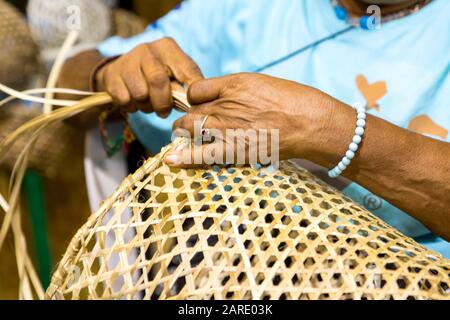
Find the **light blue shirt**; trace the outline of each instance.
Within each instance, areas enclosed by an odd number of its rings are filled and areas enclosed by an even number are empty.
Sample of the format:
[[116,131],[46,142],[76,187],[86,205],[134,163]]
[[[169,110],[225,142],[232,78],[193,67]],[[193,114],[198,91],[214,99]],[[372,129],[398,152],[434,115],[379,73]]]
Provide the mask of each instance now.
[[[370,113],[405,128],[409,128],[442,140],[450,141],[450,38],[449,34],[450,26],[450,0],[435,0],[419,12],[398,20],[383,24],[381,29],[368,31],[356,29],[319,45],[287,61],[266,70],[265,73],[315,87],[348,104],[359,102],[369,105]],[[287,54],[347,27],[346,22],[337,19],[329,0],[191,0],[185,2],[166,16],[148,27],[144,33],[131,39],[110,38],[98,47],[105,57],[126,53],[140,43],[148,42],[167,36],[173,37],[185,52],[197,62],[207,78],[245,71],[252,71]],[[351,184],[344,192],[400,231],[450,258],[450,244],[432,234],[418,221],[356,184]],[[131,116],[130,122],[139,139],[151,152],[156,153],[170,141],[172,123],[182,114],[174,110],[168,119],[161,119],[154,114],[137,113]]]

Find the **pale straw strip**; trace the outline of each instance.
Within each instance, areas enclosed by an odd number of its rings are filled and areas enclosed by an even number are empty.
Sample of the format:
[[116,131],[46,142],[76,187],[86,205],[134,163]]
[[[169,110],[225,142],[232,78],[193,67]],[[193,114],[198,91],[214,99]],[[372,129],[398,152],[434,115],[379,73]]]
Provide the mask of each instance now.
[[[54,93],[65,94],[84,96],[90,96],[96,94],[93,92],[83,91],[71,89],[61,88],[52,88],[48,89],[44,88],[36,88],[38,89],[33,89],[22,91],[19,93],[29,96],[41,94],[44,94],[48,92]],[[6,104],[19,98],[15,96],[10,96],[0,101],[0,106],[6,105]],[[73,100],[74,105],[78,100]],[[68,101],[70,100],[66,100],[64,101]]]
[[76,101],[68,100],[53,99],[47,100],[44,98],[36,97],[22,93],[6,86],[0,83],[0,91],[2,91],[11,96],[13,96],[21,100],[39,103],[51,103],[52,105],[61,106],[72,106],[76,104],[77,103]]
[[[14,237],[16,245],[16,248],[22,247],[22,250],[16,250],[16,255],[21,254],[24,256],[23,259],[24,260],[25,272],[29,278],[37,296],[40,300],[44,299],[44,291],[26,249],[26,244],[21,227],[20,223],[12,222]],[[0,206],[5,212],[8,212],[10,207],[4,197],[0,193]],[[20,295],[25,295],[25,293],[20,293]],[[16,259],[20,260],[23,258],[18,258]]]
[[[0,249],[2,248],[12,221],[13,214],[19,201],[21,185],[22,180],[25,173],[26,168],[22,165],[17,172],[17,177],[16,181],[13,185],[10,192],[9,207],[7,211],[0,230]],[[28,155],[26,155],[25,158],[26,159]]]
[[[73,47],[77,40],[79,36],[79,31],[77,30],[70,31],[61,48],[52,67],[47,83],[46,88],[51,89],[55,87],[57,82],[63,65],[66,59],[68,53]],[[43,114],[49,114],[52,110],[52,103],[46,102],[43,107]],[[47,92],[45,95],[45,99],[49,101],[54,97],[52,92]]]

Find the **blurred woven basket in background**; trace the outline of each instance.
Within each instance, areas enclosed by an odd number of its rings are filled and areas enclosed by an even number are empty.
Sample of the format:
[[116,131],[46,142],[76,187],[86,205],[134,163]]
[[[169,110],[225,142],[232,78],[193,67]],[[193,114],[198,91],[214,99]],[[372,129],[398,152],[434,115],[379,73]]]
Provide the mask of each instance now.
[[145,28],[145,23],[134,13],[124,10],[114,8],[116,1],[96,0],[61,0],[56,2],[51,0],[29,0],[27,8],[28,19],[35,39],[46,57],[58,51],[64,42],[68,34],[67,21],[69,15],[67,12],[68,8],[75,7],[80,11],[81,19],[79,34],[74,50],[93,48],[100,42],[112,35],[117,35],[126,38],[141,33]]
[[[42,71],[38,48],[34,41],[24,17],[13,7],[4,1],[0,0],[0,45],[2,49],[0,53],[0,83],[22,90],[28,88],[36,77]],[[67,141],[73,138],[74,132],[63,124],[59,124],[45,132],[39,139],[30,157],[30,167],[47,176],[53,176],[61,165],[69,147]],[[41,108],[35,107],[27,107],[19,102],[0,107],[0,140],[29,120],[42,113]],[[8,157],[1,162],[1,167],[11,170],[18,156],[28,142],[26,139],[21,139],[8,151]]]
[[113,34],[121,37],[126,38],[142,33],[145,29],[146,24],[140,17],[133,13],[125,10],[119,9],[113,9],[113,22],[112,26],[113,30],[112,29]]
[[[29,157],[28,168],[35,170],[46,177],[54,177],[62,168],[64,161],[70,153],[71,144],[68,142],[73,141],[77,133],[76,129],[65,123],[58,123],[45,130],[38,138]],[[42,114],[42,108],[38,107],[29,107],[25,106],[20,103],[15,103],[0,108],[0,142],[9,134],[26,122],[39,115]],[[9,151],[7,157],[0,162],[1,167],[7,170],[12,169],[18,156],[28,142],[28,138],[24,137],[15,142]]]
[[[133,175],[129,177],[76,234],[55,273],[46,298],[56,299],[377,299],[450,299],[450,261],[416,243],[386,224],[352,201],[305,170],[284,161],[278,171],[215,167],[207,170],[175,170],[164,165],[162,159],[171,147],[167,147],[159,156],[149,160]],[[125,212],[127,208],[132,210],[132,217]]]
[[28,86],[33,75],[35,75],[40,71],[39,53],[38,48],[33,39],[27,24],[22,15],[13,6],[2,0],[0,0],[0,62],[0,83],[7,85],[19,90],[24,89]]

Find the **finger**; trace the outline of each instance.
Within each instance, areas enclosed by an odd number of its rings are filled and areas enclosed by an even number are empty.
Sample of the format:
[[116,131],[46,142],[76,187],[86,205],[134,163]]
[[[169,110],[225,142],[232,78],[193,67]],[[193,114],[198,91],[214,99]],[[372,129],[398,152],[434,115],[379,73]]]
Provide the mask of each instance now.
[[161,64],[154,59],[152,59],[142,64],[141,68],[144,75],[147,81],[149,93],[149,99],[154,111],[161,117],[166,118],[170,113],[173,103],[171,92],[170,78],[165,69]]
[[189,87],[187,96],[189,101],[192,105],[197,105],[216,100],[220,97],[222,88],[225,86],[227,79],[226,77],[221,77],[219,78],[214,78],[197,81],[191,84]]
[[221,165],[228,165],[232,164],[239,165],[243,165],[250,164],[255,165],[259,163],[264,165],[275,164],[278,160],[278,156],[271,153],[270,145],[263,141],[259,141],[257,137],[253,138],[233,135],[227,136],[223,136],[216,138],[214,142],[209,144],[201,144],[195,143],[184,149],[171,151],[164,160],[167,165],[174,167],[187,168],[207,166],[216,164]]
[[[173,39],[169,38],[165,38],[159,42],[164,42],[167,44],[163,46],[156,46],[154,47],[157,53],[164,63],[169,69],[172,76],[180,82],[184,84],[189,85],[196,81],[200,80],[204,78],[202,73],[200,69],[196,63],[185,53]],[[161,50],[160,48],[165,48],[165,50]],[[168,46],[170,50],[166,50]]]
[[189,147],[182,150],[174,151],[170,152],[165,158],[164,160],[166,164],[172,167],[183,168],[195,168],[217,164],[224,164],[225,156],[225,145],[222,141],[214,143],[205,145],[192,145]]
[[148,100],[149,95],[149,91],[148,87],[147,82],[140,68],[130,68],[125,70],[122,74],[122,79],[126,86],[131,96],[132,100],[143,102]]
[[181,129],[182,130],[186,130],[190,133],[191,137],[196,136],[194,135],[199,134],[200,129],[195,130],[196,123],[201,125],[206,116],[207,115],[201,114],[186,114],[186,115],[176,120],[173,125],[173,132],[174,132]]
[[109,93],[113,100],[113,104],[118,106],[123,107],[129,104],[131,100],[131,97],[127,88],[121,77],[117,76],[112,77],[105,77],[105,90]]
[[192,138],[201,135],[202,129],[213,129],[218,131],[223,132],[225,128],[223,122],[218,119],[214,114],[207,115],[198,113],[189,113],[184,116],[176,120],[173,125],[173,130],[174,132],[178,130],[184,130],[188,131]]
[[154,112],[154,109],[152,103],[149,98],[144,101],[134,101],[137,108],[139,110],[145,113],[149,114]]
[[169,65],[173,75],[177,80],[184,84],[188,86],[197,81],[204,79],[204,77],[200,69],[196,63],[188,56],[182,51],[178,51],[174,53],[176,58],[175,58],[173,63]]

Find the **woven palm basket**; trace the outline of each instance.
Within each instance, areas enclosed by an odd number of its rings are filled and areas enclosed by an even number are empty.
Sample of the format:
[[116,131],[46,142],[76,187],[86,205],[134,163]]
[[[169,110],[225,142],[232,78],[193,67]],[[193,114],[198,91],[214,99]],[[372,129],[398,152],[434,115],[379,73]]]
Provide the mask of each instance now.
[[0,53],[0,83],[19,89],[24,89],[30,82],[30,78],[40,70],[39,54],[37,46],[34,41],[27,24],[21,13],[16,10],[13,6],[2,0],[0,0],[0,44],[1,48]]
[[[39,137],[36,142],[29,158],[28,168],[35,170],[46,177],[54,177],[62,168],[72,147],[69,141],[73,141],[77,133],[74,128],[64,123],[56,123],[44,131]],[[31,119],[42,114],[42,108],[38,107],[25,107],[20,103],[16,103],[0,107],[0,141],[6,138],[13,131]],[[9,150],[6,158],[2,158],[0,164],[1,168],[8,170],[12,169],[16,161],[18,156],[29,142],[28,137],[22,137],[13,144]]]
[[265,169],[218,167],[205,170],[177,170],[167,167],[163,162],[164,155],[174,146],[169,146],[154,158],[150,159],[134,174],[128,177],[116,191],[77,233],[54,274],[46,295],[50,299],[450,299],[450,262],[400,233],[308,172],[285,161],[276,172]]

